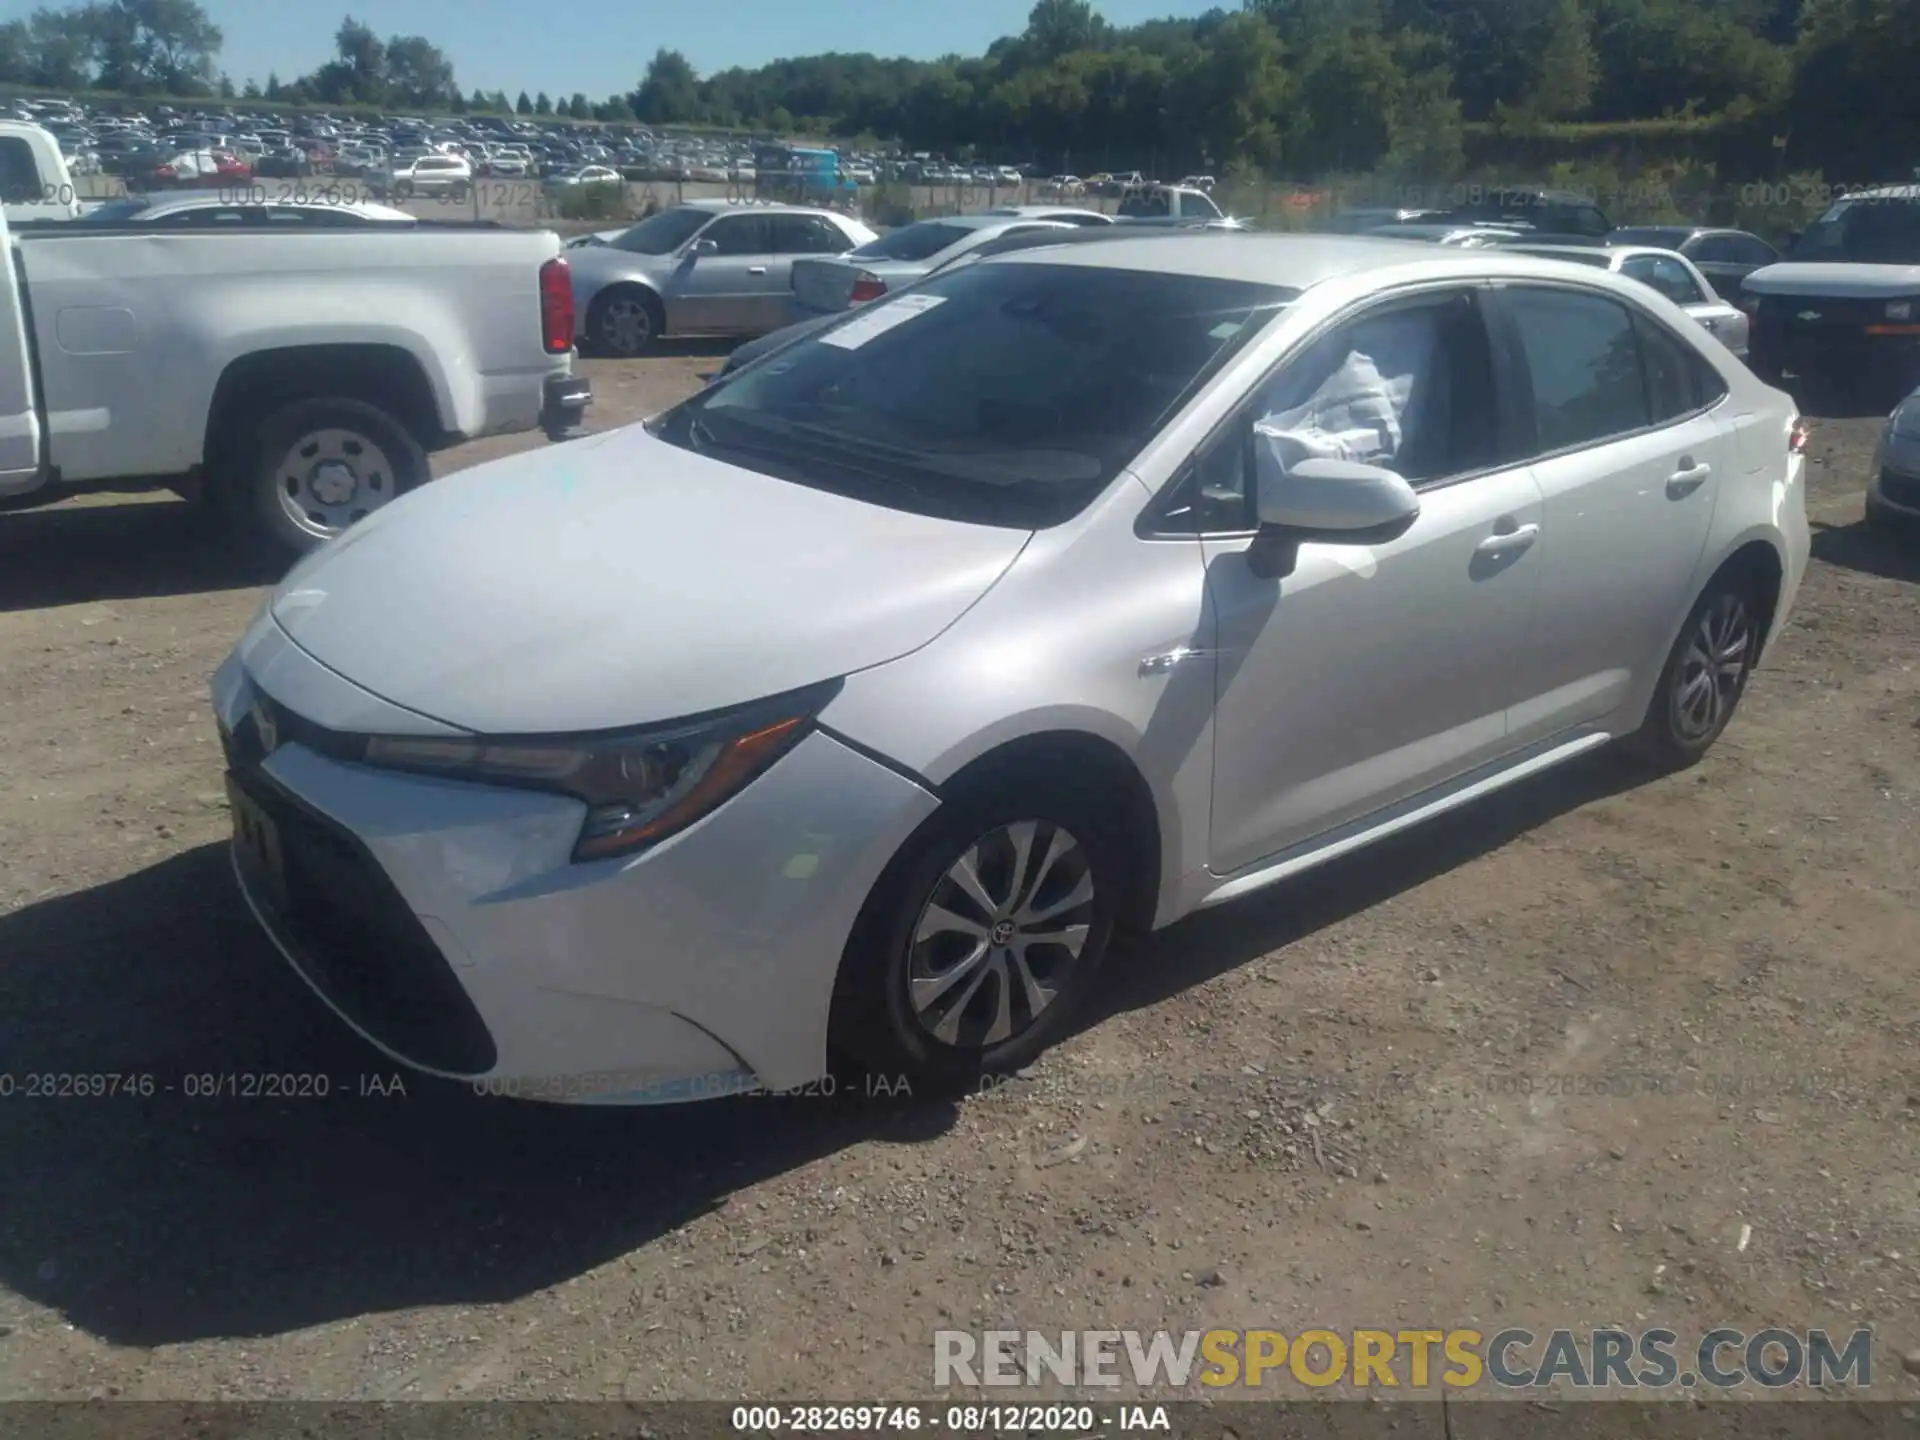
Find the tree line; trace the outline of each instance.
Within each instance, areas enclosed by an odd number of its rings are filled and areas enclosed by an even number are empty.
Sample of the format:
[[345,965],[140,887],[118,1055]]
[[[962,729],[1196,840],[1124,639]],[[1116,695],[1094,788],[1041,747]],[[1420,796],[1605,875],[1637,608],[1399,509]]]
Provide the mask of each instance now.
[[632,91],[598,99],[461,90],[447,56],[423,36],[381,37],[349,16],[336,33],[336,54],[307,75],[236,86],[215,66],[223,36],[194,0],[94,0],[0,25],[0,82],[154,96],[228,96],[314,104],[494,112],[888,138],[918,149],[1036,160],[1067,170],[1102,160],[1220,168],[1237,163],[1302,175],[1393,168],[1429,174],[1457,166],[1464,126],[1478,122],[1535,130],[1558,123],[1669,120],[1766,128],[1820,152],[1883,162],[1920,160],[1920,90],[1908,73],[1920,51],[1920,4],[1913,0],[1247,0],[1242,9],[1122,27],[1109,24],[1087,0],[1037,0],[1022,33],[997,40],[983,55],[922,61],[833,52],[699,75],[681,52],[659,49]]

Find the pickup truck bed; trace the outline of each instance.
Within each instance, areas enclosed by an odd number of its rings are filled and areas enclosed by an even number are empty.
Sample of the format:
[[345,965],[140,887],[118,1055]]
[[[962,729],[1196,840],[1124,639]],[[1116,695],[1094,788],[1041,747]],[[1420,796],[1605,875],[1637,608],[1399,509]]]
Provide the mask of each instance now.
[[557,439],[577,424],[587,401],[587,385],[572,375],[571,290],[559,241],[553,233],[437,227],[297,229],[254,227],[167,231],[82,222],[30,228],[5,236],[14,264],[0,307],[0,495],[56,498],[69,487],[160,485],[215,499],[285,551],[306,550],[426,478],[426,453],[470,438],[543,427]]

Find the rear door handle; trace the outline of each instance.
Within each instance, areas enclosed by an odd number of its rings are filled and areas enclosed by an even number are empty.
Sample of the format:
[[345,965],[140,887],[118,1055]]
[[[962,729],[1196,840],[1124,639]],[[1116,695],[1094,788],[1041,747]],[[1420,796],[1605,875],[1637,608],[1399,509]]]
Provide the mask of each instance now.
[[1690,456],[1683,456],[1680,462],[1681,468],[1668,477],[1665,489],[1671,498],[1682,498],[1696,490],[1709,478],[1712,472],[1710,464],[1703,463],[1695,464]]
[[763,264],[758,266],[750,266],[747,273],[755,275],[765,275],[768,271],[768,267]]
[[1540,526],[1533,522],[1504,533],[1495,534],[1486,538],[1475,547],[1477,554],[1488,556],[1502,556],[1523,551],[1534,543],[1540,532]]

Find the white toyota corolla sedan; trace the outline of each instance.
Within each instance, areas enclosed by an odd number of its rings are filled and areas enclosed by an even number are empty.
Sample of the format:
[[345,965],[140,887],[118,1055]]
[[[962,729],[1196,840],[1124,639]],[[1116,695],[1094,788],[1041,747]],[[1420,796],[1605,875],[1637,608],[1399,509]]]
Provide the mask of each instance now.
[[774,352],[645,424],[485,465],[405,497],[298,564],[273,594],[212,687],[230,769],[236,874],[254,912],[300,974],[346,1022],[397,1061],[513,1095],[632,1103],[801,1086],[831,1073],[830,1054],[941,1086],[1024,1062],[1072,1026],[1117,938],[1247,894],[1618,739],[1666,768],[1695,761],[1718,737],[1792,604],[1808,556],[1799,414],[1665,298],[1635,280],[1548,259],[1362,238],[1205,234],[1026,249],[942,274]]

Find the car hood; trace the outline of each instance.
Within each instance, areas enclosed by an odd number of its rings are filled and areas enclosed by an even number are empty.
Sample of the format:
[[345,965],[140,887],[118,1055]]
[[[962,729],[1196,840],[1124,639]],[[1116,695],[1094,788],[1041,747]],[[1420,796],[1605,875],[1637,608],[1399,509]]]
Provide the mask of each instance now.
[[1864,298],[1906,296],[1920,293],[1920,265],[1879,264],[1842,262],[1787,262],[1762,267],[1746,276],[1741,284],[1755,294],[1843,298]]
[[965,524],[886,509],[737,468],[669,446],[635,426],[484,465],[425,486],[371,517],[296,566],[272,597],[272,615],[294,642],[323,664],[385,700],[456,726],[493,734],[574,732],[641,725],[718,709],[881,664],[926,644],[966,611],[1016,559],[1031,532]]

